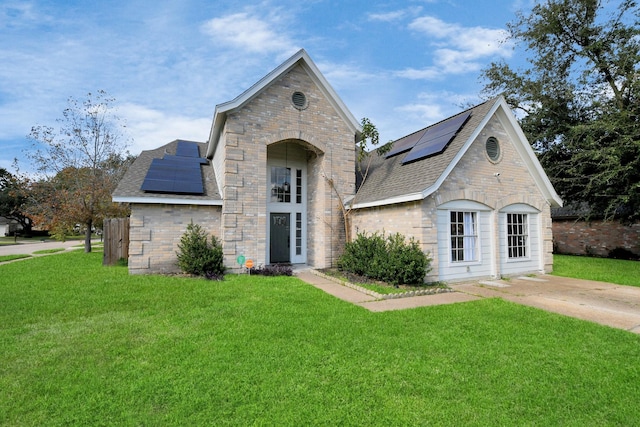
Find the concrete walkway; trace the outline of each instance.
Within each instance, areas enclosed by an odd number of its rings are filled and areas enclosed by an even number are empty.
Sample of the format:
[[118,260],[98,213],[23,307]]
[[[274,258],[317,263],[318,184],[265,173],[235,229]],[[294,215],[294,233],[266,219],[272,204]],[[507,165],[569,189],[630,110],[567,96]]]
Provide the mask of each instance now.
[[308,271],[300,271],[295,274],[300,279],[338,298],[360,306],[374,312],[405,309],[435,305],[465,302],[486,298],[500,298],[517,303],[621,329],[640,334],[640,288],[547,275],[542,275],[535,277],[523,277],[506,280],[484,281],[451,285],[454,292],[431,295],[383,300],[377,300],[373,297]]
[[481,297],[459,292],[452,292],[430,295],[382,300],[378,300],[371,296],[323,277],[317,275],[310,271],[303,271],[295,273],[297,277],[306,282],[340,299],[363,307],[373,312],[377,312],[413,308],[424,306],[447,304],[471,301],[479,299]]

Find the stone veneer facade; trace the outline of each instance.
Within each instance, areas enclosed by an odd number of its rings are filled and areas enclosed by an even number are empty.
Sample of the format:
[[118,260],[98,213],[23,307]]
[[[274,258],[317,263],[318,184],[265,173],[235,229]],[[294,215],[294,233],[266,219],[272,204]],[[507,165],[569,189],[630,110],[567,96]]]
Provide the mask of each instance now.
[[190,222],[202,225],[210,234],[217,235],[221,221],[221,208],[217,206],[136,204],[131,208],[129,256],[128,265],[131,274],[161,273],[171,273],[179,271],[176,254],[180,240]]
[[[545,272],[551,272],[553,262],[552,253],[553,249],[550,207],[528,171],[527,167],[511,142],[510,137],[498,118],[494,115],[437,191],[421,201],[356,210],[352,223],[355,231],[368,232],[401,233],[407,237],[419,240],[424,251],[432,256],[431,270],[426,278],[427,282],[441,280],[439,269],[438,248],[438,236],[436,222],[438,207],[445,203],[457,200],[470,200],[486,206],[494,212],[513,204],[526,204],[539,211],[542,258]],[[491,162],[488,158],[485,149],[485,141],[490,136],[496,137],[500,143],[501,157],[498,162]],[[498,232],[497,215],[491,215],[494,222],[491,227],[492,241],[498,242]],[[495,253],[495,259],[499,259],[499,245],[495,244],[493,249]],[[494,275],[502,276],[498,268]],[[494,175],[500,173],[499,178]]]
[[[319,268],[334,265],[344,246],[345,234],[337,195],[328,183],[328,178],[333,180],[341,197],[353,195],[355,184],[355,135],[336,108],[305,70],[298,64],[238,110],[228,114],[212,163],[216,177],[223,200],[222,206],[193,205],[133,204],[130,225],[129,269],[132,274],[177,272],[177,246],[189,222],[198,223],[222,241],[226,266],[232,271],[239,271],[237,256],[243,255],[257,266],[266,264],[269,247],[267,230],[268,162],[270,153],[279,153],[277,147],[286,144],[293,158],[302,159],[306,170],[306,264]],[[303,92],[307,99],[307,108],[297,109],[292,102],[293,92]]]
[[[177,272],[177,246],[189,222],[198,223],[222,242],[225,265],[232,271],[239,272],[238,256],[242,255],[258,266],[270,263],[270,214],[290,214],[290,227],[299,212],[303,212],[303,254],[295,254],[296,260],[315,268],[334,267],[345,245],[344,223],[339,200],[349,200],[355,193],[356,124],[352,116],[319,80],[317,74],[302,61],[262,86],[258,84],[231,102],[221,105],[214,118],[209,149],[211,164],[203,167],[212,168],[221,198],[212,193],[193,204],[178,205],[133,203],[130,227],[129,269],[132,273]],[[458,162],[438,184],[438,189],[422,200],[401,202],[374,207],[363,208],[353,211],[351,217],[352,235],[361,232],[399,233],[419,240],[424,251],[431,255],[433,269],[426,277],[426,281],[451,280],[531,272],[551,272],[553,249],[550,204],[535,179],[541,182],[529,153],[522,154],[520,135],[505,110],[494,110],[494,115],[482,121],[484,125]],[[479,252],[469,257],[471,261],[449,261],[449,237],[448,210],[477,212]],[[273,166],[303,171],[303,203],[281,203],[272,199],[270,173]],[[506,259],[506,211],[528,214],[530,248],[525,257]],[[500,158],[492,162],[486,154],[485,141],[491,135],[500,142]],[[294,105],[292,97],[298,91],[306,96],[306,105]],[[403,179],[411,179],[412,169],[404,169]],[[283,236],[279,223],[273,223],[278,236]]]
[[[307,159],[307,183],[306,190],[307,212],[307,265],[321,268],[333,265],[344,244],[344,235],[337,196],[331,189],[324,177],[334,179],[343,198],[353,194],[355,185],[355,135],[324,94],[301,66],[296,66],[239,110],[228,114],[213,160],[221,193],[224,200],[220,233],[226,265],[237,267],[236,259],[240,254],[252,259],[256,265],[265,264],[269,245],[267,239],[268,147],[286,142]],[[294,91],[306,94],[308,105],[303,109],[296,108],[291,101]]]

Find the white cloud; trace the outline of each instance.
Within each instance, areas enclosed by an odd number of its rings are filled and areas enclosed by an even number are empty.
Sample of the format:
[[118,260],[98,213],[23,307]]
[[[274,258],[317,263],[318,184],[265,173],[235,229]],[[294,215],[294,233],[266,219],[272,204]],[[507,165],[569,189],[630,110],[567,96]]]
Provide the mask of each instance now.
[[[414,102],[397,107],[393,110],[407,116],[407,119],[422,124],[422,127],[429,126],[455,114],[463,110],[465,104],[468,105],[470,101],[474,104],[479,101],[475,96],[471,95],[458,94],[444,91],[429,93],[422,93],[418,94]],[[414,131],[420,129],[418,128],[411,130]],[[447,103],[442,101],[447,99]]]
[[416,80],[434,80],[442,75],[442,71],[437,68],[432,67],[421,69],[409,68],[396,72],[395,75],[405,78]]
[[395,11],[384,13],[369,13],[367,16],[370,21],[374,21],[391,22],[400,20],[406,15],[406,11],[402,10]]
[[407,17],[414,16],[418,14],[422,11],[422,7],[414,7],[382,13],[371,13],[367,14],[368,21],[391,22],[396,22],[401,20]]
[[470,72],[476,72],[484,66],[486,59],[497,56],[509,58],[512,54],[512,43],[506,40],[508,33],[503,29],[495,29],[480,27],[464,27],[458,24],[445,22],[435,17],[425,16],[416,19],[409,24],[410,29],[426,35],[431,40],[431,45],[435,47],[433,51],[433,61],[434,65],[423,69],[416,69],[410,68],[397,72],[397,76],[413,79],[427,79],[431,80],[444,77],[446,75],[464,74]]
[[213,38],[215,43],[223,44],[242,49],[248,52],[259,53],[277,53],[285,51],[290,51],[295,48],[294,44],[287,35],[283,33],[282,28],[267,20],[243,12],[212,19],[206,22],[202,28],[204,32]]
[[118,108],[118,114],[127,119],[127,134],[134,140],[128,150],[135,156],[144,150],[153,149],[177,139],[191,140],[205,143],[209,135],[211,117],[190,117],[172,114],[133,104],[126,104]]
[[431,102],[406,104],[398,107],[394,110],[404,114],[408,115],[412,118],[421,122],[426,126],[434,123],[442,119],[445,115],[442,109],[441,103],[436,100]]
[[370,72],[364,71],[359,67],[348,64],[342,64],[327,62],[323,62],[317,63],[318,68],[320,69],[325,78],[329,81],[331,85],[336,87],[353,85],[365,81],[372,81],[378,77],[376,74]]

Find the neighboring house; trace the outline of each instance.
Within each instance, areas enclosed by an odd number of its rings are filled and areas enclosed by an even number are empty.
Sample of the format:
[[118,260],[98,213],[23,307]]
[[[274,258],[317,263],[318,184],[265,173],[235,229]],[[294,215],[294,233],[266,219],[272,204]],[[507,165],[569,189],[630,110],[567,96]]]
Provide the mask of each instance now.
[[22,227],[17,221],[3,217],[0,217],[0,236],[13,236],[16,232],[20,232],[22,229]]
[[339,197],[352,206],[353,232],[399,232],[420,241],[423,249],[431,255],[433,269],[425,280],[457,280],[548,271],[552,268],[551,206],[560,206],[562,202],[551,185],[505,101],[499,97],[396,141],[389,154],[374,158],[370,172],[356,196],[356,142],[361,127],[303,49],[235,99],[217,106],[207,144],[179,140],[140,155],[114,192],[113,201],[131,203],[129,268],[132,273],[176,271],[176,247],[189,222],[194,221],[222,240],[226,266],[239,270],[238,257],[242,255],[257,265],[275,263],[305,264],[317,268],[334,266],[346,243]]

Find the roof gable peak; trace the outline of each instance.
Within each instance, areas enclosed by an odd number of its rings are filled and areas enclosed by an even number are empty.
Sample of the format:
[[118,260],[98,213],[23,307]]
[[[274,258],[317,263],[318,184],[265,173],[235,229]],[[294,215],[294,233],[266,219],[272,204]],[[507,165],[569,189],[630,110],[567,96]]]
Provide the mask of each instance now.
[[360,125],[312,60],[305,49],[301,49],[292,56],[231,101],[219,104],[216,106],[208,143],[207,157],[212,158],[215,151],[228,113],[238,110],[259,95],[279,79],[297,66],[301,66],[312,79],[349,126],[353,129],[354,133],[360,133]]

